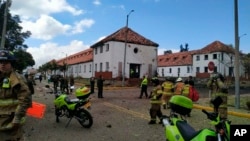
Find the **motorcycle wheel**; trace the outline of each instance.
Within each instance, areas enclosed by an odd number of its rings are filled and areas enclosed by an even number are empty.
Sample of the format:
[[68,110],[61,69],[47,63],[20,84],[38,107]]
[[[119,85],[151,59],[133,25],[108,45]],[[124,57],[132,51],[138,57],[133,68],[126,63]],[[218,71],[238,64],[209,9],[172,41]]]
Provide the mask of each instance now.
[[93,119],[91,115],[88,111],[84,109],[80,109],[78,112],[78,115],[77,115],[79,119],[77,119],[80,124],[85,128],[90,128],[91,127],[93,123]]

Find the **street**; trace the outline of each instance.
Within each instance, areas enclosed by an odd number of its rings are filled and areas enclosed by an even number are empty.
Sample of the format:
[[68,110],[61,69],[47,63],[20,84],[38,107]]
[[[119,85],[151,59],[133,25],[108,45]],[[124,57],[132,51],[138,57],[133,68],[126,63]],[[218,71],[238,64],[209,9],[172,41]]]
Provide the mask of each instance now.
[[[116,90],[104,90],[103,94],[104,98],[100,99],[97,98],[97,91],[90,96],[92,105],[89,111],[92,114],[94,123],[90,129],[84,129],[74,118],[66,129],[65,127],[68,120],[66,117],[62,117],[60,123],[56,123],[54,112],[54,107],[53,102],[54,98],[54,94],[46,94],[44,90],[45,82],[41,83],[37,81],[37,85],[35,86],[36,92],[33,96],[33,101],[34,101],[46,104],[46,112],[43,118],[39,119],[28,116],[26,125],[25,126],[25,135],[26,141],[43,141],[47,140],[52,141],[65,141],[69,140],[74,141],[80,140],[95,141],[161,141],[165,140],[164,127],[160,124],[148,125],[148,121],[150,120],[149,113],[150,104],[148,99],[144,97],[142,99],[138,99],[140,92],[140,88],[135,88]],[[209,122],[199,109],[193,109],[190,118],[186,119],[191,123],[191,125],[195,123],[195,129],[200,129],[206,127],[214,128],[208,124]],[[162,109],[163,114],[168,114],[169,110]],[[243,120],[239,120],[239,122],[249,122],[249,118],[247,121]],[[69,96],[73,97],[75,96],[71,95]],[[150,91],[149,87],[148,91]]]

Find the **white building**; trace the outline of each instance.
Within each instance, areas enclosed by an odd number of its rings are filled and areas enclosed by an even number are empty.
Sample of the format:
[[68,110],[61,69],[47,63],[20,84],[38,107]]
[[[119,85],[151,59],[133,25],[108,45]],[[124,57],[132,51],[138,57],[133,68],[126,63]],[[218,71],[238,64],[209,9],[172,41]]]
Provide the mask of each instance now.
[[[163,77],[167,76],[178,77],[186,77],[190,76],[197,77],[209,77],[210,73],[214,72],[218,72],[224,75],[225,76],[234,76],[234,68],[235,64],[234,62],[235,58],[234,53],[234,49],[225,44],[220,42],[221,41],[215,41],[210,44],[199,50],[197,50],[182,52],[175,53],[158,56],[158,71],[159,75]],[[240,76],[244,76],[243,68],[242,64],[240,64]],[[214,65],[213,69],[209,69],[209,65],[207,64],[214,64]]]
[[[125,78],[140,78],[144,75],[148,75],[148,77],[152,77],[157,70],[157,50],[158,44],[151,41],[140,35],[129,28],[124,27],[91,46],[93,49],[93,60],[95,75],[93,76],[99,76],[101,73],[106,79],[117,78],[122,78],[123,74],[124,66],[124,59],[125,61]],[[125,51],[125,43],[126,45],[126,54]],[[127,33],[127,39],[125,38]],[[126,58],[123,57],[126,56]]]

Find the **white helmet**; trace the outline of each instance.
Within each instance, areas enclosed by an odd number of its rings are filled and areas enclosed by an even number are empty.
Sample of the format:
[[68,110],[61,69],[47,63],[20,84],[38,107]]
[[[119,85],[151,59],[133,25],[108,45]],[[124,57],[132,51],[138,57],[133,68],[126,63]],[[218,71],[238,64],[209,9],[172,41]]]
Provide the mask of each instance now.
[[178,82],[182,81],[182,77],[181,79],[180,77],[175,81]]

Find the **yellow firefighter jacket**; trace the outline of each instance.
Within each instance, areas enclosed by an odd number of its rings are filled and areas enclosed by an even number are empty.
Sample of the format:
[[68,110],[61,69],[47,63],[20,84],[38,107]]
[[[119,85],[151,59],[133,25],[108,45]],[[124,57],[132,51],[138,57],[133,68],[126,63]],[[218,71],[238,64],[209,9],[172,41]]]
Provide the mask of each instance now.
[[0,131],[12,129],[13,125],[13,123],[17,123],[21,124],[24,123],[25,115],[26,115],[26,111],[29,106],[31,102],[30,93],[28,86],[27,86],[25,78],[16,72],[12,71],[9,76],[4,76],[0,74]]

